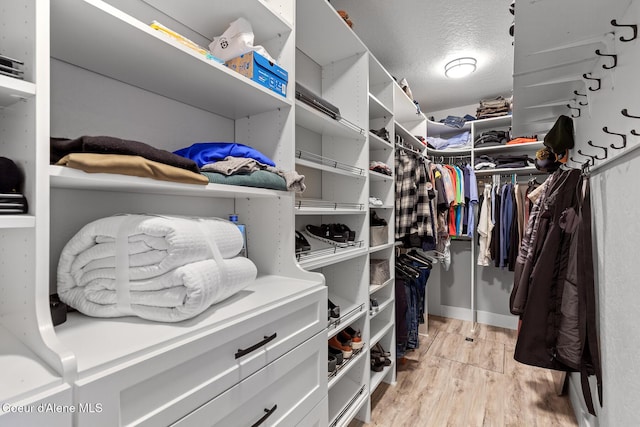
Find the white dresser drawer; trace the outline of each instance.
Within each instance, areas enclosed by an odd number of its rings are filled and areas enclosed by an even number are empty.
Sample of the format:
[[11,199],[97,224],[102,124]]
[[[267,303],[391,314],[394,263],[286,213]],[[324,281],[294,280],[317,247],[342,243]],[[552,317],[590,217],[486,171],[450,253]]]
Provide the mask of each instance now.
[[300,296],[283,300],[250,311],[233,321],[208,330],[196,337],[152,353],[147,357],[140,358],[77,380],[76,398],[79,403],[100,402],[103,408],[102,414],[77,414],[79,426],[147,425],[152,426],[167,425],[179,419],[240,382],[323,330],[325,326],[326,288],[316,287]]
[[227,427],[240,426],[294,426],[312,411],[326,395],[327,389],[327,362],[326,337],[324,333],[320,333],[310,340],[261,370],[174,424],[174,426],[184,427],[223,426]]
[[295,426],[306,427],[325,427],[329,425],[328,414],[328,397],[324,396],[326,397],[309,413]]

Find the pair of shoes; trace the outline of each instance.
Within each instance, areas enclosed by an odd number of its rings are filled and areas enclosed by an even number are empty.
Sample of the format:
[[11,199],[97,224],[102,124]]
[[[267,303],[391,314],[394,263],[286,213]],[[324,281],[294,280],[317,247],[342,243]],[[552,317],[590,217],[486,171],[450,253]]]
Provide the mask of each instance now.
[[322,224],[321,226],[309,225],[305,225],[305,233],[311,237],[339,247],[346,247],[355,243],[355,231],[350,230],[349,227],[343,224]]
[[328,301],[328,321],[332,318],[339,319],[340,317],[340,307],[336,305],[329,300]]
[[376,197],[371,196],[370,198],[369,196],[369,205],[372,206],[383,206],[383,204],[382,200]]
[[387,141],[388,142],[390,142],[389,137],[389,133],[387,129],[383,127],[377,130],[373,129],[370,129],[370,132],[383,139]]
[[370,226],[384,226],[388,225],[386,220],[383,218],[378,217],[377,213],[373,210],[370,217]]
[[390,354],[389,352],[385,352],[380,345],[381,344],[376,344],[370,351],[371,365],[371,369],[375,372],[380,372],[387,366],[391,366]]
[[295,233],[295,250],[296,254],[310,251],[311,250],[311,246],[310,244],[304,236],[303,234],[296,230]]
[[362,341],[361,334],[359,330],[355,330],[349,326],[341,331],[338,335],[339,340],[347,345],[350,345],[354,351],[362,349],[364,345]]
[[341,366],[344,362],[344,357],[343,353],[341,349],[334,348],[329,345],[328,348],[328,354],[336,358],[336,362],[337,366]]
[[370,314],[372,314],[379,311],[379,305],[377,299],[373,298],[370,298]]
[[348,359],[352,357],[353,351],[352,347],[348,345],[341,342],[338,338],[338,336],[333,336],[328,342],[329,347],[335,349],[342,351],[343,357],[344,359]]

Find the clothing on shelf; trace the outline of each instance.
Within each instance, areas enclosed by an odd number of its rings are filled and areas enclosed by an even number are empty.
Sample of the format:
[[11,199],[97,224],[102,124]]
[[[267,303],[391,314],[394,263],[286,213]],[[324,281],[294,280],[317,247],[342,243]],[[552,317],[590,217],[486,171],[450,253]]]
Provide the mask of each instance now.
[[508,114],[511,108],[511,102],[503,97],[500,96],[493,99],[489,99],[481,100],[478,107],[476,116],[478,120],[483,119],[494,117],[498,117],[503,116]]
[[255,280],[258,270],[251,260],[239,255],[245,240],[236,224],[219,218],[196,218],[147,215],[117,215],[96,220],[86,225],[67,242],[60,255],[57,272],[57,292],[64,303],[89,316],[108,317],[137,316],[144,319],[165,322],[176,322],[191,318],[201,313],[213,304],[227,298],[243,289]]
[[253,159],[263,164],[275,167],[275,162],[256,149],[247,145],[231,142],[200,142],[173,152],[175,154],[193,160],[200,168],[206,164],[212,163],[223,160],[228,156],[242,158],[248,158]]
[[507,131],[493,130],[482,132],[474,141],[474,146],[477,148],[506,145],[510,138],[510,133]]
[[548,178],[541,193],[532,210],[517,260],[513,288],[510,299],[510,311],[521,316],[521,325],[513,358],[522,363],[550,369],[580,372],[584,398],[589,412],[595,415],[588,379],[588,375],[595,375],[599,397],[602,403],[602,385],[597,333],[591,231],[591,215],[589,179],[578,170],[568,170],[560,169]]
[[466,131],[446,139],[438,137],[426,137],[427,144],[433,148],[438,150],[449,149],[457,149],[466,148],[470,147],[471,141],[471,135],[469,131]]
[[390,176],[392,175],[392,171],[390,167],[385,163],[380,161],[371,161],[370,163],[369,170],[384,174]]
[[497,155],[493,156],[483,155],[478,156],[475,166],[475,170],[492,169],[517,168],[524,168],[529,166],[535,161],[525,154],[523,155]]

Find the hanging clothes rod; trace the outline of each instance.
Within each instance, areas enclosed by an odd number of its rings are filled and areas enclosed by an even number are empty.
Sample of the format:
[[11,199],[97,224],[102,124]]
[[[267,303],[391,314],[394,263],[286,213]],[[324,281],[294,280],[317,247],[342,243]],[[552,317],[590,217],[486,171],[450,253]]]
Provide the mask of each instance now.
[[396,148],[398,148],[404,151],[406,151],[410,152],[419,156],[424,156],[422,152],[420,152],[415,149],[411,147],[408,147],[399,143],[396,142],[395,144]]

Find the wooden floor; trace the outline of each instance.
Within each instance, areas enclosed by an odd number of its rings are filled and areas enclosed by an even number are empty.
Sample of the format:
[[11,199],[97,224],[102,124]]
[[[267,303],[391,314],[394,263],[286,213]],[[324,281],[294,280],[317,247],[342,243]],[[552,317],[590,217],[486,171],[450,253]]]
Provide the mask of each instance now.
[[[404,363],[398,363],[396,386],[381,383],[372,396],[372,420],[368,425],[354,420],[349,427],[370,426],[399,427],[403,426],[426,427],[516,426],[520,427],[577,426],[569,398],[556,395],[556,386],[561,383],[562,373],[520,364],[513,359],[516,336],[515,331],[486,325],[476,325],[475,333],[471,334],[471,323],[459,320],[429,316],[429,336],[420,336],[420,349],[407,353]],[[466,336],[473,338],[473,342],[465,341]]]

